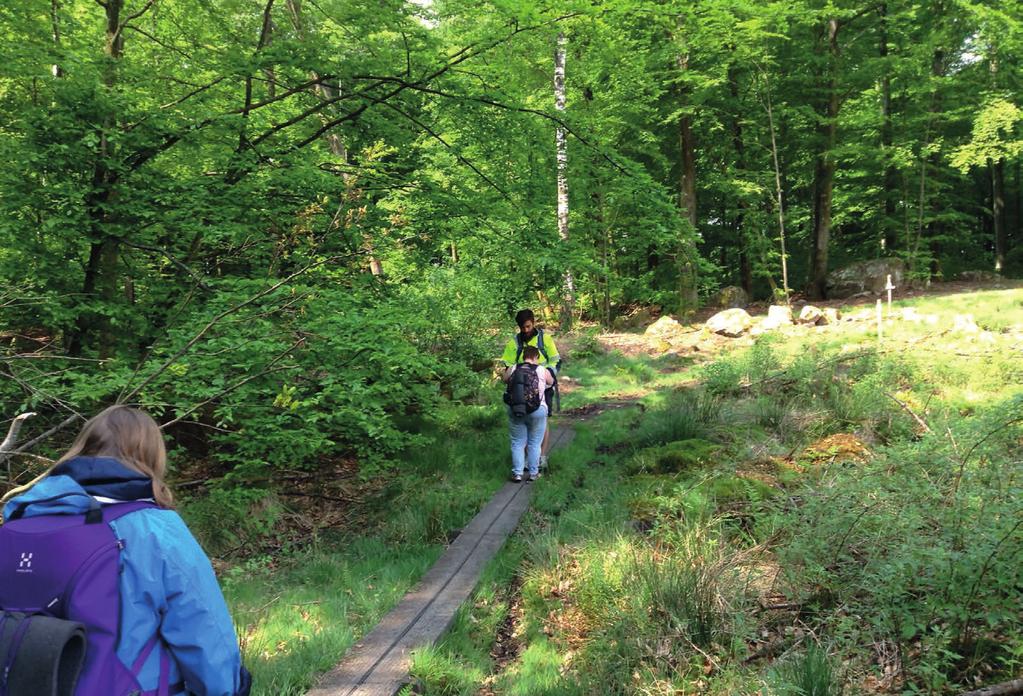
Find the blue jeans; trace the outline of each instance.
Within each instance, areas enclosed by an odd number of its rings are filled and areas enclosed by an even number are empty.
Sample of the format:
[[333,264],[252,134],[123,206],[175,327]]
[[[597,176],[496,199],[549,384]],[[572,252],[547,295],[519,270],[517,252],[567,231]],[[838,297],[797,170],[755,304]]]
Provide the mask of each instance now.
[[531,475],[537,475],[539,467],[540,450],[547,423],[547,409],[545,405],[541,405],[536,411],[521,418],[516,418],[512,416],[509,408],[509,430],[510,434],[513,475],[522,475],[528,457],[528,470]]

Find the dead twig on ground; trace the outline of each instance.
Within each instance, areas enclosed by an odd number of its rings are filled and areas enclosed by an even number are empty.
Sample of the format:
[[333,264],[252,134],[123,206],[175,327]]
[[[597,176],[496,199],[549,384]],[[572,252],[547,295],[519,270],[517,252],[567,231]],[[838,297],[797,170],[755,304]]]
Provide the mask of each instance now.
[[892,400],[908,413],[923,430],[925,432],[929,434],[933,432],[929,425],[905,403],[887,391],[881,391],[885,396]]
[[1023,693],[1023,678],[980,689],[964,692],[959,696],[1016,696]]

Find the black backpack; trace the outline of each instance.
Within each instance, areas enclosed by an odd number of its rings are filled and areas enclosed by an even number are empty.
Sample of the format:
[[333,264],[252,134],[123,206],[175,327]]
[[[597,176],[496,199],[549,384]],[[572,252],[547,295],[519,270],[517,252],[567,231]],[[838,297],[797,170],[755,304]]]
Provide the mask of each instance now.
[[521,418],[537,410],[543,402],[543,391],[540,387],[539,378],[535,366],[526,363],[517,365],[508,383],[504,396],[504,402],[511,407],[512,415],[517,418]]
[[[544,397],[549,405],[549,408],[553,407],[553,412],[560,412],[560,393],[558,385],[556,373],[552,371],[551,373],[554,378],[554,382],[552,386],[545,388]],[[544,330],[537,328],[537,348],[543,357],[546,364],[550,366],[550,359],[544,344]],[[520,362],[523,351],[526,344],[521,333],[517,333],[515,337],[517,348],[515,361],[517,365]],[[560,372],[562,361],[559,359],[558,363],[552,366]]]

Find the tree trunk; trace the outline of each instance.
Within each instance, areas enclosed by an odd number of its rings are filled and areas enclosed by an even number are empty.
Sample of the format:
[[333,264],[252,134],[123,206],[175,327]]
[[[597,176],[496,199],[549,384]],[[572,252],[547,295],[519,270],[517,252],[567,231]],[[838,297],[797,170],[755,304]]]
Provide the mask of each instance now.
[[887,28],[888,20],[887,3],[882,3],[878,11],[880,16],[879,43],[879,56],[885,63],[882,67],[881,90],[881,144],[884,163],[883,188],[883,210],[881,244],[882,252],[889,253],[897,247],[896,201],[899,193],[898,173],[892,162],[893,128],[891,108],[891,86],[890,71],[887,60],[889,54]]
[[779,234],[781,253],[781,265],[784,297],[787,305],[789,301],[789,291],[785,231],[784,206],[782,179],[774,124],[773,111],[770,93],[770,85],[766,83],[766,72],[765,74],[765,107],[767,112],[771,144],[771,148],[776,187],[776,202],[779,224]]
[[[59,0],[51,0],[50,14],[52,39],[55,50],[59,53],[61,49],[61,40],[59,18]],[[51,73],[55,78],[59,78],[63,76],[63,71],[59,63],[55,62],[51,67]]]
[[832,198],[835,167],[833,153],[836,140],[838,114],[840,103],[836,81],[839,21],[833,18],[828,21],[828,41],[829,61],[827,83],[827,96],[818,130],[821,150],[817,155],[815,169],[814,230],[812,253],[812,270],[810,293],[813,298],[820,299],[825,297],[832,215]]
[[[690,114],[683,112],[678,120],[678,135],[681,167],[679,201],[680,207],[692,230],[696,231],[698,222],[698,210],[696,184],[695,146],[692,131],[692,119]],[[686,239],[680,243],[681,264],[679,262],[680,286],[680,311],[684,314],[695,310],[698,305],[698,282],[695,257],[696,251],[690,240]],[[676,59],[678,70],[683,71],[688,70],[688,55],[679,55]],[[680,90],[678,95],[680,103],[683,107],[686,95],[684,90]]]
[[1018,157],[1015,166],[1014,207],[1013,223],[1011,227],[1011,235],[1007,233],[1007,237],[1011,237],[1011,244],[1017,244],[1020,237],[1020,233],[1023,228],[1023,188],[1021,188],[1021,169],[1023,169],[1023,161]]
[[[916,235],[909,259],[911,273],[916,267],[918,254],[924,235],[924,213],[927,203],[927,179],[928,167],[938,168],[939,162],[939,153],[926,155],[934,122],[941,109],[941,102],[938,83],[935,79],[921,149],[918,194],[918,210]],[[937,78],[944,74],[944,50],[938,47],[932,55],[932,77]],[[940,271],[937,260],[940,250],[936,241],[931,241],[931,260],[930,272],[932,276],[937,276]],[[937,236],[938,222],[931,221],[927,226],[933,237]]]
[[[327,131],[323,137],[330,151],[344,167],[349,164],[347,147],[340,135],[333,131]],[[301,0],[286,0],[286,6],[290,15],[292,24],[300,40],[306,41],[308,34],[302,13]],[[338,97],[338,87],[323,80],[321,75],[315,71],[311,71],[310,76],[316,83],[312,90],[326,101],[332,101]],[[383,276],[382,264],[374,253],[374,245],[371,237],[368,233],[364,238],[362,247],[367,256],[370,273],[375,276]],[[351,174],[343,173],[342,179],[348,188],[355,186],[355,179]],[[319,118],[325,123],[329,122],[329,117],[322,111]]]
[[[1007,233],[1005,215],[1005,195],[1004,156],[997,160],[988,162],[992,178],[992,222],[994,234],[994,269],[996,273],[1002,273],[1005,266],[1005,256],[1007,249]],[[992,88],[997,90],[999,86],[999,59],[996,45],[992,45],[991,50],[989,70],[991,75]]]
[[[557,193],[557,221],[559,237],[566,249],[569,238],[569,196],[567,174],[568,159],[566,130],[559,124],[556,130]],[[565,70],[567,38],[564,33],[559,33],[554,56],[554,80],[555,108],[560,114],[564,113],[566,106]],[[574,281],[571,269],[567,264],[563,280],[563,300],[561,314],[561,329],[565,331],[570,329],[573,323],[574,303]]]
[[1021,229],[1023,226],[1023,184],[1021,184],[1021,170],[1023,170],[1023,160],[1017,157],[1015,168],[1014,206],[1013,227],[1012,237],[1014,241],[1018,241]]
[[[740,253],[740,284],[748,297],[752,297],[753,287],[752,261],[750,255],[744,227],[747,203],[740,195],[736,202],[737,212],[734,222],[735,237]],[[736,68],[732,65],[728,71],[728,77],[730,93],[733,100],[732,137],[736,158],[736,167],[740,175],[744,175],[746,167],[742,126],[739,116],[740,110],[740,95],[738,85],[738,77]]]
[[[83,296],[87,298],[96,296],[105,303],[115,302],[117,295],[119,240],[108,232],[112,206],[116,196],[115,186],[117,175],[109,166],[114,154],[114,146],[110,143],[109,134],[116,126],[115,118],[106,116],[101,127],[99,148],[94,162],[91,189],[86,199],[89,221],[90,252],[83,282]],[[103,357],[109,356],[114,344],[108,316],[103,313],[81,312],[68,336],[67,347],[70,356],[77,356],[90,346],[92,335],[98,335]],[[107,0],[103,6],[106,14],[106,39],[103,84],[108,91],[116,87],[118,63],[123,55],[124,39],[120,18],[124,0]]]
[[989,161],[992,177],[992,221],[994,233],[994,271],[1001,274],[1005,267],[1005,257],[1007,250],[1007,231],[1005,214],[1004,157],[993,162]]

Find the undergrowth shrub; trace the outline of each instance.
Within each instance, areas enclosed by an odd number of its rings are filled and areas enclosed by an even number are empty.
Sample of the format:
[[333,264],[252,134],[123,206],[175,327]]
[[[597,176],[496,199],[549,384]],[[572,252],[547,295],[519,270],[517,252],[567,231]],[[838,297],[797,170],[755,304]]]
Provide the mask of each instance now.
[[[913,689],[944,692],[983,669],[1013,673],[1023,646],[1023,616],[1015,607],[1019,589],[1019,568],[1023,558],[1023,519],[1019,505],[1023,484],[1018,472],[1019,426],[1008,426],[1019,405],[1013,401],[1005,408],[995,408],[973,421],[961,422],[946,436],[931,434],[918,443],[908,439],[880,452],[873,460],[850,467],[835,467],[827,481],[816,490],[802,491],[802,506],[787,513],[781,524],[789,529],[788,539],[778,550],[778,558],[793,587],[802,588],[805,602],[841,626],[837,612],[864,616],[868,622],[867,635],[900,646],[905,673]],[[863,639],[851,634],[839,637],[851,642]]]
[[774,669],[776,692],[783,696],[838,696],[842,690],[834,669],[826,650],[812,642],[805,651],[795,657],[783,662]]
[[582,360],[602,355],[606,352],[603,346],[598,339],[599,329],[593,329],[580,332],[572,344],[571,349],[571,358],[574,360]]
[[709,648],[720,637],[724,622],[718,594],[716,571],[700,556],[693,557],[688,554],[670,553],[659,555],[649,553],[637,558],[632,570],[630,586],[633,592],[644,598],[649,614],[662,633],[681,637],[702,648]]
[[638,449],[681,440],[706,439],[714,434],[718,426],[720,414],[720,403],[708,395],[699,392],[683,391],[674,395],[661,407],[646,411],[637,430],[631,434],[628,441],[633,448]]
[[283,512],[282,504],[268,491],[263,489],[215,486],[204,496],[191,499],[181,508],[181,513],[190,528],[207,552],[216,556],[227,556],[240,551],[245,552],[272,533]]
[[751,386],[758,385],[769,377],[772,371],[776,369],[779,362],[769,338],[763,337],[748,349],[717,359],[701,370],[704,386],[709,393],[716,395],[738,395]]
[[742,604],[744,597],[740,568],[743,562],[741,556],[722,545],[719,522],[712,519],[706,522],[681,522],[661,527],[657,532],[658,546],[636,547],[627,578],[627,584],[661,634],[676,637],[702,649],[718,651],[729,644],[729,635],[732,628],[732,617]]
[[644,384],[651,381],[657,377],[657,371],[646,362],[636,361],[628,361],[628,362],[616,364],[614,367],[615,374],[620,381],[632,384]]

